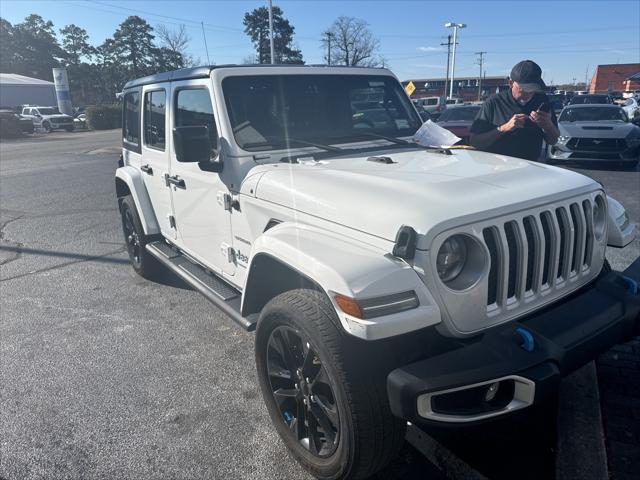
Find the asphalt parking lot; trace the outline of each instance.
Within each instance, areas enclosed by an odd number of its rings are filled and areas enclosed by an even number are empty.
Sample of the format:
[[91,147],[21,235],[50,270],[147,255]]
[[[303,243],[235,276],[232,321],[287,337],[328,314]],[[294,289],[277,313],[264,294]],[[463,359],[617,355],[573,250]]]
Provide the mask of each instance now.
[[[242,332],[203,297],[171,279],[164,284],[150,282],[137,276],[128,264],[114,195],[113,178],[119,150],[119,131],[62,133],[0,144],[0,411],[0,477],[10,479],[68,478],[303,479],[311,478],[290,458],[271,425],[259,391],[253,359],[253,334]],[[551,478],[554,466],[555,406],[551,403],[514,421],[488,429],[458,433],[429,431],[445,447],[488,478]],[[604,183],[609,193],[625,205],[632,221],[640,224],[640,171],[619,170],[597,165],[586,168],[571,167]],[[435,479],[453,475],[433,465],[408,443],[399,458],[378,478]],[[624,250],[609,250],[609,259],[614,269],[623,269],[640,255],[640,238]]]

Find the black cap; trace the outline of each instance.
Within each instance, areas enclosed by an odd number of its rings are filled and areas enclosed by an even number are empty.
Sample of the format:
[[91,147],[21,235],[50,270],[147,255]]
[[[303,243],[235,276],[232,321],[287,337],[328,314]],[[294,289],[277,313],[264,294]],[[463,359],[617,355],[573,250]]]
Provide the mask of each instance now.
[[538,91],[546,89],[546,86],[541,77],[542,71],[540,67],[534,62],[530,60],[524,60],[515,65],[512,70],[510,76],[511,80],[517,82],[521,88],[522,88],[526,91]]

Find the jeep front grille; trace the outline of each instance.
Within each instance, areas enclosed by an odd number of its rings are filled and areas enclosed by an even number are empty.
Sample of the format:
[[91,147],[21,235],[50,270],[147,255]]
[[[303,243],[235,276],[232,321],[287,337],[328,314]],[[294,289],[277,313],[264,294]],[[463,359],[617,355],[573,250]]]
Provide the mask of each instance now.
[[490,267],[487,300],[488,309],[504,306],[526,297],[540,294],[543,290],[582,274],[591,264],[594,245],[593,237],[592,202],[587,199],[580,202],[576,202],[543,211],[532,215],[528,215],[484,228],[482,234],[490,255]]
[[[596,239],[593,222],[593,206],[598,196],[603,196],[603,191],[595,191],[523,209],[446,229],[436,234],[429,252],[424,255],[417,254],[416,266],[433,272],[441,309],[456,335],[466,335],[520,317],[557,300],[583,286],[597,277],[604,261],[606,242],[606,228],[603,236]],[[483,273],[475,284],[463,289],[455,289],[439,280],[436,271],[436,252],[451,235],[465,235],[473,238],[484,246],[486,260]]]

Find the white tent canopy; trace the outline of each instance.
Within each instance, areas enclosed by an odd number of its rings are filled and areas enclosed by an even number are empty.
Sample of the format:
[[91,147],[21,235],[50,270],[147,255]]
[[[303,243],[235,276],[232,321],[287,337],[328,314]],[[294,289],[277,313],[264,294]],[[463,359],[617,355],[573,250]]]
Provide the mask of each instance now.
[[56,106],[57,104],[54,83],[47,81],[15,74],[0,73],[0,106],[15,108],[25,104],[44,106]]

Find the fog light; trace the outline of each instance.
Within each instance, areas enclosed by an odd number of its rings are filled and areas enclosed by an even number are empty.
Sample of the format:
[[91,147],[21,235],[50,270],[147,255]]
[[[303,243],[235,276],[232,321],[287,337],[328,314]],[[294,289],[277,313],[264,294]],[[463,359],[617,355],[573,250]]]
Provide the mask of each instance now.
[[486,402],[491,402],[495,397],[498,391],[500,385],[499,382],[495,382],[491,384],[490,384],[485,393],[484,397]]

